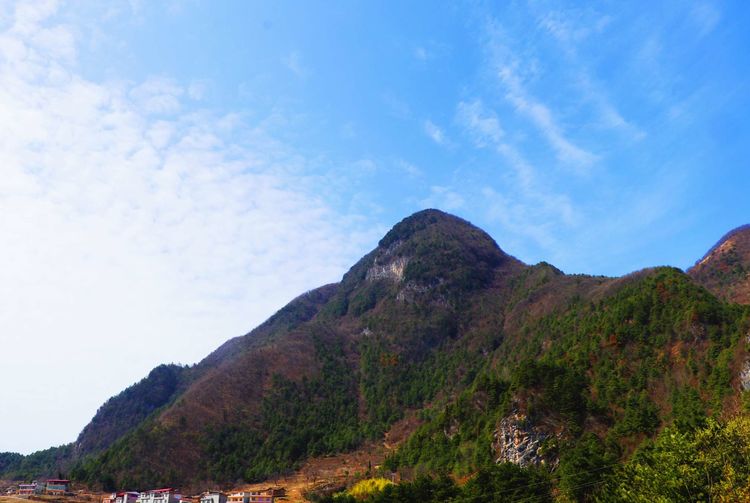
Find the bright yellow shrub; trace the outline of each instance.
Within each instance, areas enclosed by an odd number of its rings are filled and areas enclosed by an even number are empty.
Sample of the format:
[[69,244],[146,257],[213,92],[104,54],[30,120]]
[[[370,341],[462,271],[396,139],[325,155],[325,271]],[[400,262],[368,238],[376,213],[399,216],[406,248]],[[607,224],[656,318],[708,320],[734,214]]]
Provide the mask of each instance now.
[[352,496],[358,499],[364,499],[370,495],[378,493],[382,491],[386,486],[394,484],[390,481],[383,478],[372,478],[362,480],[355,484],[348,492]]

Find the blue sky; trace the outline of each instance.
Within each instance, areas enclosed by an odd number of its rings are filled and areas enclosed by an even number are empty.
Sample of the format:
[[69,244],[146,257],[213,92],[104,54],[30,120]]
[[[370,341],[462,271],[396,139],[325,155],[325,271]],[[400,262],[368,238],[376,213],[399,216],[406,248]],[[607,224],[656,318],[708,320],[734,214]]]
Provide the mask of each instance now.
[[19,361],[0,367],[0,401],[34,403],[11,416],[0,417],[0,450],[29,451],[72,440],[103,401],[163,362],[194,363],[228,338],[246,332],[302,291],[336,280],[397,221],[420,208],[435,207],[460,215],[488,231],[505,251],[530,264],[545,260],[570,273],[618,275],[652,265],[690,266],[727,230],[750,221],[749,111],[750,9],[742,2],[497,2],[366,2],[135,1],[106,3],[2,2],[0,21],[0,227],[6,242],[0,254],[0,324],[8,354],[36,353],[32,363]]

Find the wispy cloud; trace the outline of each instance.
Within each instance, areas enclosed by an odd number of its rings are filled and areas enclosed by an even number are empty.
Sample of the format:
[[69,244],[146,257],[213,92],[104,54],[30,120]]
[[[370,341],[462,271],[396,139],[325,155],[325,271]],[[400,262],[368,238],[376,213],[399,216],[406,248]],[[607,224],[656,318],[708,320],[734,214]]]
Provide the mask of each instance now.
[[552,113],[546,105],[529,94],[513,67],[509,65],[500,66],[498,73],[501,81],[506,85],[506,98],[519,112],[527,116],[543,135],[555,151],[558,159],[562,162],[582,170],[588,168],[598,159],[597,155],[577,145],[567,138],[562,128],[554,118]]
[[412,110],[408,103],[400,98],[390,93],[384,93],[382,97],[382,102],[391,113],[394,116],[400,119],[405,120],[412,118]]
[[471,133],[475,144],[479,147],[485,147],[488,143],[498,145],[505,134],[501,126],[497,115],[492,111],[486,111],[480,100],[476,100],[469,102],[460,102],[457,108],[457,120],[461,124]]
[[709,2],[701,1],[694,4],[690,12],[690,17],[692,21],[696,26],[700,37],[705,36],[712,32],[721,20],[721,12],[717,6]]
[[584,22],[576,22],[577,20],[572,19],[569,12],[557,11],[548,11],[539,17],[538,24],[545,30],[551,34],[558,40],[567,45],[566,49],[570,49],[573,45],[583,41],[592,35],[602,33],[612,21],[612,17],[608,15],[587,15],[585,20],[581,19],[585,16],[581,11],[577,12],[576,18],[580,19]]
[[455,211],[461,209],[465,203],[464,199],[459,193],[448,187],[442,186],[432,186],[430,189],[430,195],[419,203],[424,207],[438,208],[447,211]]
[[426,135],[433,141],[438,145],[445,146],[449,144],[449,141],[443,129],[435,124],[430,120],[425,120],[423,124],[423,129]]
[[210,81],[203,79],[191,81],[187,88],[187,95],[192,99],[198,101],[202,100],[204,98],[210,87]]
[[413,52],[414,57],[418,60],[421,61],[426,61],[431,58],[431,55],[426,48],[419,46],[421,47],[416,47]]
[[586,173],[599,158],[598,155],[577,144],[571,139],[548,105],[533,95],[526,81],[530,76],[535,76],[540,70],[537,60],[533,58],[521,59],[513,49],[507,45],[506,39],[510,38],[496,20],[487,20],[483,40],[490,70],[502,86],[504,98],[520,116],[525,117],[546,141],[554,152],[558,161],[567,167],[581,174]]
[[163,114],[167,115],[179,112],[181,107],[181,98],[186,91],[174,81],[170,79],[161,77],[151,78],[134,88],[130,92],[130,97],[133,101],[133,105],[150,114]]
[[467,102],[460,102],[457,107],[456,119],[479,148],[490,148],[499,154],[510,171],[509,175],[503,176],[504,190],[500,191],[489,184],[480,189],[486,201],[488,218],[493,221],[498,221],[507,229],[518,235],[529,237],[542,247],[551,248],[556,244],[556,234],[560,226],[574,226],[578,218],[569,197],[553,192],[540,178],[537,171],[505,136],[495,112],[487,107],[478,99]]
[[412,177],[416,178],[424,176],[424,171],[417,166],[412,163],[402,159],[398,159],[395,163],[396,167],[401,171]]
[[647,136],[644,131],[623,116],[592,76],[587,66],[579,55],[579,47],[587,42],[594,44],[600,43],[599,37],[605,32],[614,19],[609,15],[602,15],[590,10],[573,10],[545,12],[537,17],[537,22],[542,29],[554,38],[556,48],[560,50],[567,63],[567,71],[571,73],[574,90],[584,102],[589,102],[595,107],[598,118],[595,125],[605,129],[621,131],[637,142]]
[[282,57],[282,62],[286,68],[290,70],[293,74],[300,78],[304,78],[309,74],[309,70],[302,64],[301,55],[297,51],[293,51],[287,55],[283,58]]
[[593,81],[586,70],[580,69],[576,77],[575,82],[584,100],[593,104],[595,108],[598,120],[594,123],[604,129],[621,132],[634,141],[640,141],[647,137],[646,132],[640,127],[631,121],[627,120],[607,97],[597,84]]
[[432,39],[434,40],[428,40],[415,46],[412,51],[412,56],[419,62],[423,63],[437,59],[442,57],[449,53],[449,46],[442,42]]

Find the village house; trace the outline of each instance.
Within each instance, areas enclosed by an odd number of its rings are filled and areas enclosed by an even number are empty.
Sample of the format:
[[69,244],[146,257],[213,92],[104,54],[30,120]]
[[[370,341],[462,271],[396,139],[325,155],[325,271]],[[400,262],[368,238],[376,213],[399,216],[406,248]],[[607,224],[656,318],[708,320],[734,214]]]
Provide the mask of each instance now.
[[70,492],[70,480],[64,479],[50,479],[46,481],[45,493],[49,495],[64,495]]
[[237,492],[230,495],[228,499],[229,503],[275,503],[277,497],[284,496],[285,492],[283,489],[268,488],[264,490],[254,490]]
[[29,484],[19,484],[18,494],[22,496],[27,496],[35,494],[40,494],[44,491],[45,485],[38,483],[35,481]]
[[181,499],[181,496],[178,491],[172,488],[163,488],[143,492],[138,496],[137,503],[179,503]]
[[227,495],[219,491],[208,491],[201,494],[200,499],[200,503],[227,503]]
[[139,496],[139,492],[126,491],[118,492],[112,493],[102,499],[102,503],[136,503]]

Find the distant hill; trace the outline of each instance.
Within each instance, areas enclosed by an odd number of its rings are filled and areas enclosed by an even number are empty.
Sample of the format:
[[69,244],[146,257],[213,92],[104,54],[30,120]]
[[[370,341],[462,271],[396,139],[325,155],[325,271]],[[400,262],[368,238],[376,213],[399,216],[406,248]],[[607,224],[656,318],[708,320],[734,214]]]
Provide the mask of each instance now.
[[[194,367],[163,366],[103,405],[70,450],[66,467],[73,478],[109,489],[172,485],[186,487],[260,480],[295,469],[306,458],[358,448],[365,440],[379,440],[406,414],[417,418],[410,436],[388,459],[385,466],[395,471],[451,472],[462,476],[502,461],[574,474],[584,460],[600,460],[595,477],[604,477],[613,461],[627,459],[637,447],[669,425],[698,429],[710,417],[742,408],[742,373],[747,369],[744,336],[748,331],[749,308],[725,301],[743,302],[745,272],[717,273],[729,262],[746,271],[747,229],[735,231],[686,274],[675,268],[652,268],[620,278],[567,275],[547,263],[527,265],[502,251],[489,235],[462,219],[436,210],[424,210],[401,221],[335,285],[328,285],[300,296],[248,335],[230,340]],[[22,461],[10,457],[4,472],[12,474]]]

